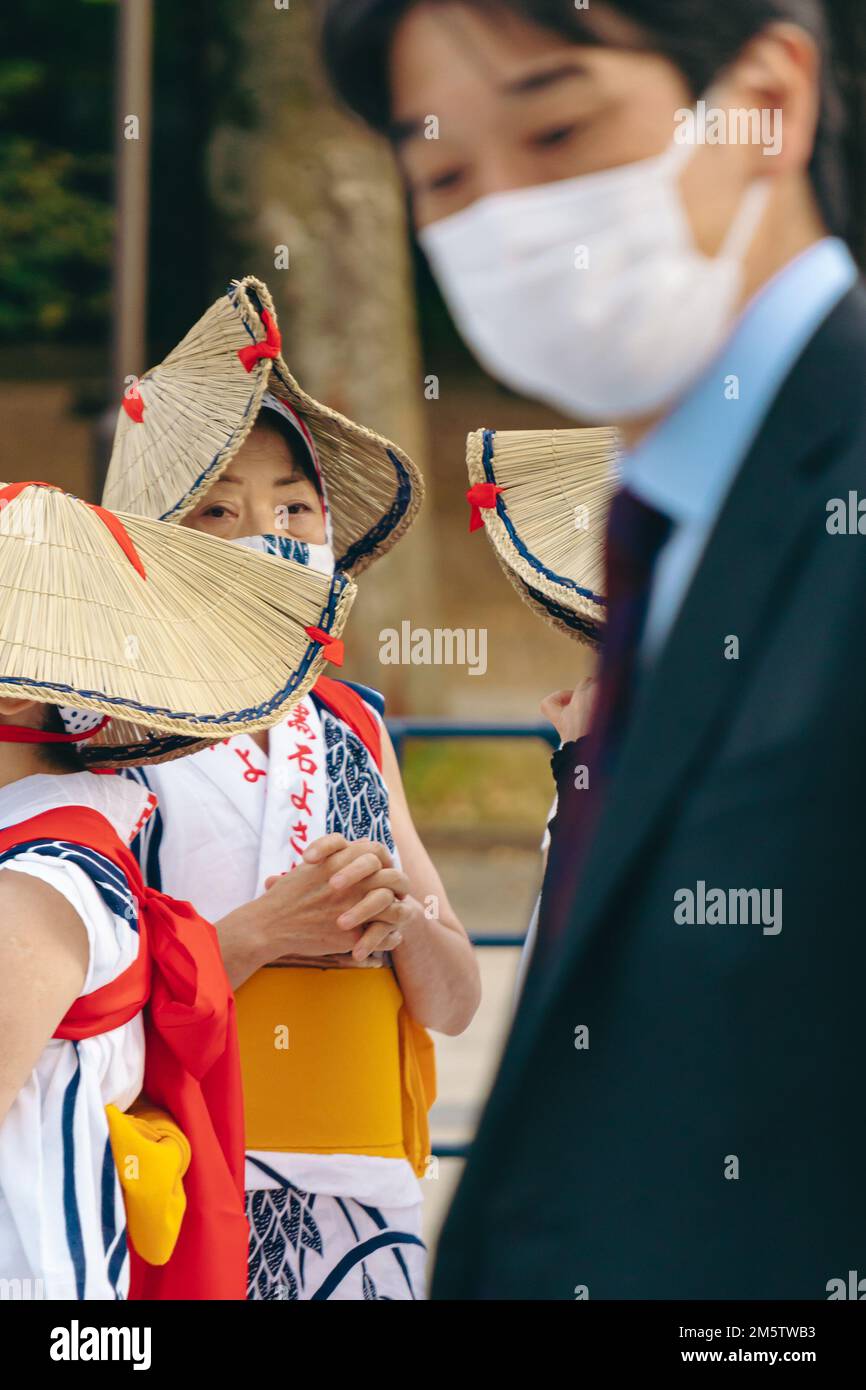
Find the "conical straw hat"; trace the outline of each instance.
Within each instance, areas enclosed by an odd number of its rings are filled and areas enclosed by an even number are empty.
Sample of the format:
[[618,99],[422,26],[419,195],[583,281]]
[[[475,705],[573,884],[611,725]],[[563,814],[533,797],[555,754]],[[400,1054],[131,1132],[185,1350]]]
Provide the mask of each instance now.
[[266,390],[290,405],[308,426],[318,453],[333,520],[336,567],[355,576],[392,547],[413,522],[423,495],[423,481],[415,465],[396,445],[308,396],[293,378],[281,354],[276,312],[266,284],[250,276],[233,282],[161,364],[144,374],[122,403],[103,500],[108,508],[179,522],[226,469],[256,422]]
[[0,697],[27,699],[111,716],[109,724],[81,750],[86,761],[111,765],[157,761],[234,734],[267,727],[304,695],[322,671],[328,651],[339,657],[339,638],[354,598],[355,585],[344,576],[326,576],[294,562],[257,553],[188,529],[130,516],[119,517],[38,483],[0,487]]
[[618,435],[614,429],[605,428],[534,431],[477,430],[467,436],[467,465],[471,485],[469,496],[481,500],[480,516],[499,560],[521,597],[551,625],[586,644],[598,645],[605,622],[604,575],[604,539],[610,499],[617,486]]

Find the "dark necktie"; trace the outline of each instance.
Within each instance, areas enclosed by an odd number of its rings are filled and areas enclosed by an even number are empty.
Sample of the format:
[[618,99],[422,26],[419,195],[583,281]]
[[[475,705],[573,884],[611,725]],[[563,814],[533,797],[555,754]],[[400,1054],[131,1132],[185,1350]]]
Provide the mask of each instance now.
[[541,901],[535,961],[542,963],[555,951],[568,925],[586,855],[613,771],[634,695],[639,647],[646,617],[655,561],[671,530],[670,520],[624,488],[615,495],[610,508],[606,539],[607,624],[603,641],[596,698],[587,735],[576,743],[567,744],[555,758],[559,796],[557,813],[551,828],[551,842]]

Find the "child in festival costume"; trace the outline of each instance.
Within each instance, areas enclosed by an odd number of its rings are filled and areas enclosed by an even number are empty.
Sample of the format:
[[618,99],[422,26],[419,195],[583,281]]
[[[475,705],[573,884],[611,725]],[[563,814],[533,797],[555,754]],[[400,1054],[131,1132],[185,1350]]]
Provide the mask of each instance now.
[[[85,759],[105,766],[171,756],[279,718],[316,680],[322,663],[321,629],[340,633],[353,586],[225,546],[218,541],[139,518],[121,518],[39,483],[0,484],[0,1050],[0,1280],[26,1297],[114,1299],[133,1291],[140,1297],[242,1298],[245,1292],[247,1227],[244,1215],[242,1102],[233,1003],[215,933],[192,909],[146,887],[128,845],[153,813],[155,798],[133,780],[86,771]],[[143,1085],[148,1104],[131,1111]]]
[[[548,624],[595,651],[602,640],[606,618],[604,545],[610,501],[619,482],[619,436],[614,428],[509,431],[478,429],[467,436],[467,465],[469,477],[470,531],[485,529],[501,567],[524,602]],[[568,823],[569,801],[583,796],[584,781],[574,773],[580,762],[579,743],[588,728],[596,690],[595,676],[588,676],[574,687],[550,693],[541,703],[541,713],[554,726],[562,741],[551,762],[557,791],[541,846],[546,859],[558,824]],[[537,937],[540,897],[528,926],[517,982],[520,992]],[[573,846],[565,842],[563,854],[573,853]]]
[[[425,1027],[456,1034],[469,1025],[480,991],[471,947],[411,821],[378,696],[334,680],[321,678],[306,699],[264,738],[242,737],[146,776],[159,795],[163,821],[141,836],[141,858],[149,881],[190,899],[216,921],[230,978],[237,989],[247,1128],[247,1208],[251,1224],[249,1297],[263,1299],[409,1299],[424,1296],[420,1185],[430,1153],[426,1114],[434,1096],[433,1048]],[[333,572],[357,574],[405,532],[420,502],[421,477],[399,449],[306,396],[283,362],[274,308],[264,284],[251,278],[233,284],[162,365],[143,376],[131,401],[124,401],[105,499]],[[250,926],[250,912],[267,903],[275,876],[295,902],[287,924]]]
[[549,430],[512,430],[478,429],[467,436],[466,454],[469,479],[470,531],[485,529],[501,567],[524,601],[550,625],[595,650],[601,641],[606,613],[604,593],[604,539],[610,501],[618,485],[620,444],[616,429],[598,427]]

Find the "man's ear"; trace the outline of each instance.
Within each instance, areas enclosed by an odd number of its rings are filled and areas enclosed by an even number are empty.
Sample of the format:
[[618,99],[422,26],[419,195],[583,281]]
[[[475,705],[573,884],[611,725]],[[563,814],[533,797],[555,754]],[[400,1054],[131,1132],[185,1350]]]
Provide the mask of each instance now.
[[748,43],[730,69],[730,76],[743,106],[764,113],[760,141],[754,144],[755,173],[765,175],[807,170],[812,153],[820,108],[820,56],[813,40],[800,26],[779,22],[770,25]]
[[5,697],[0,699],[0,719],[22,722],[22,717],[26,720],[28,712],[38,714],[41,707],[38,703],[28,699],[17,699]]

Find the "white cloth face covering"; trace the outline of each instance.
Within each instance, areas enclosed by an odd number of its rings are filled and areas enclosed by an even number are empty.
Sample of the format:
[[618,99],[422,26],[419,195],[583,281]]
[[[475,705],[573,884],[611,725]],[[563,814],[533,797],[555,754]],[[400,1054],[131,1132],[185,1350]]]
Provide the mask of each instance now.
[[327,576],[334,574],[335,565],[333,548],[330,543],[315,544],[298,540],[288,536],[268,534],[237,538],[231,543],[265,554],[273,555],[307,565],[312,569]]
[[743,282],[743,260],[765,210],[771,187],[769,179],[756,179],[746,191],[718,256],[707,256],[696,247],[678,181],[696,146],[674,142],[660,155],[615,168],[552,183],[493,194],[421,230],[419,239],[460,331],[483,365],[505,384],[587,421],[612,423],[650,413],[678,398],[704,371],[723,344],[736,315]]

